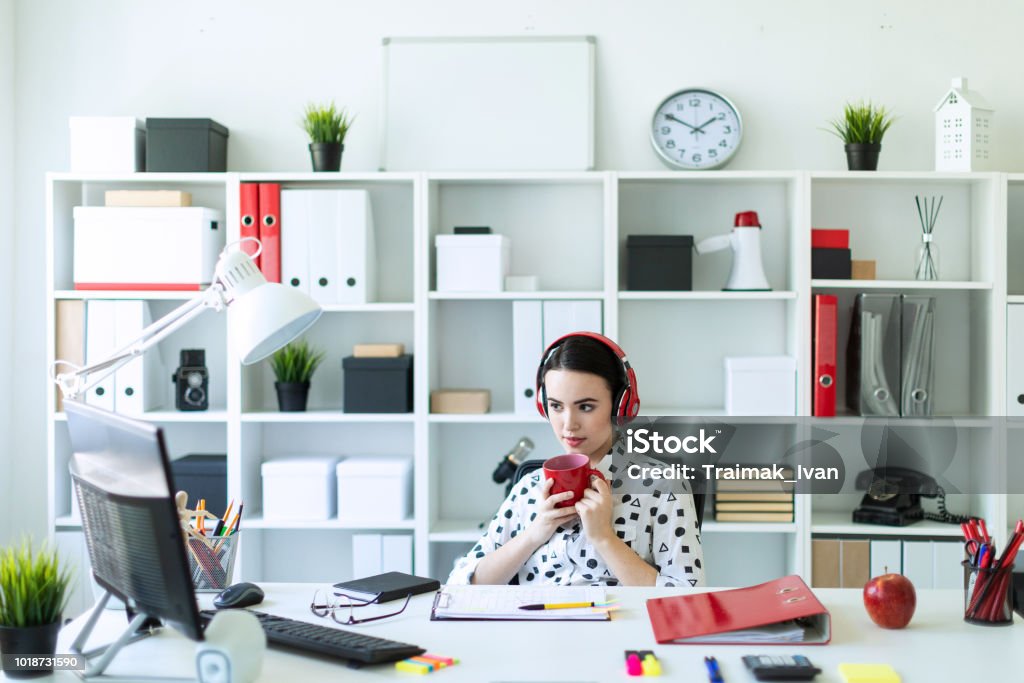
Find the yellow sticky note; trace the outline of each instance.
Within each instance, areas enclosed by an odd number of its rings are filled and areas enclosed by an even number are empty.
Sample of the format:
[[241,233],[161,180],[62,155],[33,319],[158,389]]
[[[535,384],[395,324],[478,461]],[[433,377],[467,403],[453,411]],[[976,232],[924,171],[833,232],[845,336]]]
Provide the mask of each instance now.
[[858,664],[844,663],[839,665],[839,671],[846,683],[901,683],[900,677],[890,665],[884,664]]
[[429,673],[434,669],[431,665],[408,660],[403,660],[395,663],[396,670],[401,671],[418,674],[425,674]]

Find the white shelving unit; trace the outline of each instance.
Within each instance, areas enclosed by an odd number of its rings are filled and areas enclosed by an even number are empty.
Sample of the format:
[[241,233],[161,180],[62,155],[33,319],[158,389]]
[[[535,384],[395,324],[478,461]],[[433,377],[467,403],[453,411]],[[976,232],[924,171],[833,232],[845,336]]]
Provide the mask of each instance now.
[[[523,435],[534,439],[537,458],[554,453],[558,447],[545,420],[513,412],[512,302],[518,300],[589,300],[602,302],[604,331],[627,349],[638,377],[644,415],[724,417],[724,356],[791,354],[798,362],[797,414],[811,414],[811,296],[819,292],[835,292],[840,300],[838,396],[843,396],[848,309],[857,291],[928,292],[938,299],[936,414],[958,416],[964,427],[983,427],[985,415],[1007,415],[1007,306],[1024,304],[1024,271],[1011,266],[1024,249],[1024,175],[989,174],[706,171],[623,173],[270,173],[83,175],[57,173],[47,176],[47,296],[50,303],[60,299],[133,298],[149,300],[155,319],[190,297],[182,293],[74,291],[71,279],[72,207],[101,204],[106,189],[183,189],[193,193],[193,203],[223,210],[229,242],[237,238],[240,182],[279,182],[286,188],[356,188],[369,190],[375,219],[380,287],[378,303],[329,307],[307,337],[328,352],[313,382],[309,413],[278,413],[268,366],[242,367],[233,356],[224,317],[209,313],[159,347],[170,367],[183,347],[205,347],[211,375],[211,411],[185,414],[164,408],[145,417],[164,426],[174,458],[189,452],[227,452],[229,495],[246,503],[238,576],[255,581],[338,581],[351,572],[351,534],[365,530],[413,535],[415,571],[444,579],[452,559],[468,550],[504,495],[489,476],[501,455]],[[408,455],[414,462],[414,518],[396,523],[279,523],[262,520],[260,466],[265,459],[301,452]],[[708,577],[717,585],[738,585],[792,572],[809,578],[811,534],[882,536],[893,530],[848,523],[855,501],[848,495],[829,497],[800,495],[792,524],[727,524],[706,516],[704,538]],[[697,240],[730,231],[735,212],[757,210],[761,221],[764,264],[772,292],[722,292],[732,258],[726,253],[694,255],[692,292],[635,292],[626,290],[626,237],[635,234],[691,234]],[[512,274],[537,275],[541,291],[459,294],[435,291],[434,238],[458,225],[488,225],[511,240]],[[343,413],[341,361],[358,341],[401,341],[414,356],[414,411],[407,415]],[[850,228],[853,257],[877,260],[877,281],[811,280],[810,227]],[[51,409],[48,415],[48,507],[51,526],[67,544],[75,540],[67,468],[70,453],[65,418]],[[942,280],[931,284],[913,281],[913,259],[920,241],[914,194],[945,197],[936,228]],[[430,415],[429,390],[470,386],[491,390],[492,412],[485,415]],[[1004,528],[1021,507],[1012,496],[968,496],[949,500],[951,510],[985,515],[994,528]],[[1003,439],[977,428],[962,446],[974,452],[998,452]],[[960,529],[947,525],[916,525],[897,534],[955,536]],[[856,427],[862,418],[821,419],[823,426]],[[54,354],[52,304],[47,319],[50,360]],[[174,403],[169,380],[165,407]],[[742,562],[752,552],[764,561]]]

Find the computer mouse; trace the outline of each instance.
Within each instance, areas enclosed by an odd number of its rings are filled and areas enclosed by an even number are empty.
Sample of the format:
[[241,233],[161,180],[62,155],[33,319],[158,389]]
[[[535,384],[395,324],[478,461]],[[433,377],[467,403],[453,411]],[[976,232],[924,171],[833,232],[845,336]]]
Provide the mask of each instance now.
[[258,586],[249,582],[240,582],[230,586],[217,595],[213,601],[214,606],[219,609],[228,608],[242,608],[258,604],[262,602],[265,595],[263,590]]

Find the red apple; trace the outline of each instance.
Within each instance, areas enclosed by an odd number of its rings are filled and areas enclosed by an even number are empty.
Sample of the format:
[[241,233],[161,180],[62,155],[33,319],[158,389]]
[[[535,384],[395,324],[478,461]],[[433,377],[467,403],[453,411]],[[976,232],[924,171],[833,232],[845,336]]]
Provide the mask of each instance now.
[[910,622],[916,607],[916,593],[912,582],[903,575],[891,573],[887,573],[867,581],[863,590],[863,598],[866,610],[872,621],[883,628],[896,629],[903,628]]

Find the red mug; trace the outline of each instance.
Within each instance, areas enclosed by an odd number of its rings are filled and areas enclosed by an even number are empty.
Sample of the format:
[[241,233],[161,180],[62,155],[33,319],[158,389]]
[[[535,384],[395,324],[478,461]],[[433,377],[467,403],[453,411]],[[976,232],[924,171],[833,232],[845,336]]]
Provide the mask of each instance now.
[[556,507],[567,507],[582,499],[584,492],[590,485],[591,474],[607,481],[600,471],[589,466],[590,462],[589,457],[584,454],[566,454],[553,457],[544,462],[543,467],[545,478],[555,480],[548,495],[553,495],[568,491],[572,491],[574,495],[571,499],[557,503]]

